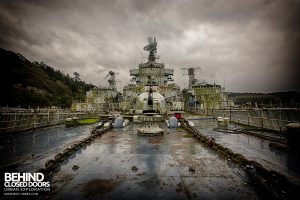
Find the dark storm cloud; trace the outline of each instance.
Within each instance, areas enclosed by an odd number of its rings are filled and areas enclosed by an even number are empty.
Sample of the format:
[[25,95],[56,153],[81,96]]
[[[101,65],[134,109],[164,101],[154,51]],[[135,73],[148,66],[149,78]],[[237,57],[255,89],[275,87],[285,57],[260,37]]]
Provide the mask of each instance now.
[[124,86],[129,80],[129,69],[136,68],[138,63],[146,59],[148,53],[141,50],[146,45],[148,36],[156,36],[158,40],[158,53],[167,66],[175,69],[175,80],[182,86],[186,85],[187,77],[182,76],[181,67],[198,66],[202,68],[197,75],[198,79],[225,84],[229,91],[258,91],[299,90],[297,79],[299,75],[299,40],[300,2],[295,0],[286,1],[282,0],[269,1],[265,0],[241,1],[236,0],[224,1],[204,0],[200,1],[184,0],[173,1],[169,0],[118,0],[84,1],[9,1],[0,3],[0,47],[18,52],[32,60],[43,61],[50,65],[67,73],[79,72],[83,80],[99,85],[105,85],[105,76],[108,70],[114,70],[119,72],[118,78]]

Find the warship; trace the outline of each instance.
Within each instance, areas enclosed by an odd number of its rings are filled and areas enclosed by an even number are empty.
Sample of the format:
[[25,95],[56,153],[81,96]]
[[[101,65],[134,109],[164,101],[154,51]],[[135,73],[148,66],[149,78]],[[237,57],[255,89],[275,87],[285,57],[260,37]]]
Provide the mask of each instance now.
[[[275,109],[265,110],[239,110],[225,109],[230,104],[221,85],[199,82],[195,75],[196,67],[188,67],[189,86],[181,91],[178,85],[172,83],[175,69],[166,69],[164,63],[157,62],[157,38],[149,38],[148,43],[143,49],[149,53],[147,62],[138,64],[138,68],[129,70],[132,82],[123,88],[123,95],[116,88],[116,77],[118,73],[112,70],[106,75],[109,87],[97,87],[87,92],[85,102],[74,102],[73,107],[74,113],[52,112],[2,112],[2,119],[11,123],[18,128],[17,121],[22,121],[21,127],[28,121],[30,125],[58,123],[66,117],[72,119],[74,114],[81,116],[88,116],[92,114],[106,118],[97,124],[68,128],[60,125],[8,135],[1,134],[2,147],[0,165],[3,171],[43,173],[51,185],[51,193],[40,193],[39,199],[66,199],[70,198],[83,199],[91,198],[100,199],[274,199],[292,199],[297,193],[300,181],[299,170],[299,154],[294,153],[298,146],[285,140],[284,133],[266,131],[270,126],[274,130],[280,130],[287,124],[298,119],[288,119],[297,114],[299,110],[279,110]],[[287,139],[291,136],[299,136],[299,122],[287,125]],[[212,112],[202,115],[201,111]]]
[[[97,87],[87,92],[85,102],[74,102],[72,106],[72,110],[78,112],[88,112],[92,111],[105,112],[116,110],[124,113],[137,114],[133,119],[136,121],[153,121],[156,113],[156,120],[162,121],[161,114],[178,114],[188,110],[196,110],[219,109],[233,106],[233,102],[229,100],[224,92],[224,88],[216,84],[210,84],[204,81],[200,82],[195,77],[195,71],[199,67],[180,68],[188,70],[189,84],[188,88],[181,90],[179,86],[174,83],[174,69],[166,69],[164,62],[156,62],[159,58],[157,55],[157,47],[158,43],[155,37],[149,37],[147,45],[143,49],[149,53],[147,62],[140,63],[137,68],[130,69],[130,83],[124,86],[122,94],[117,92],[116,83],[116,76],[118,73],[110,70],[105,78],[109,77],[108,82],[109,87]],[[153,117],[148,117],[150,115]]]

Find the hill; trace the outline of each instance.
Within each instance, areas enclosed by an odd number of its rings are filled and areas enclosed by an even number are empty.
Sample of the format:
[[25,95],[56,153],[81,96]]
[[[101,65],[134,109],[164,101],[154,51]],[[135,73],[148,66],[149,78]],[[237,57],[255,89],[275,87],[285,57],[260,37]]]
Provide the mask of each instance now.
[[8,105],[11,107],[19,106],[28,108],[28,106],[35,107],[41,107],[58,106],[64,108],[70,107],[72,103],[73,99],[84,100],[86,91],[96,86],[86,83],[77,78],[71,78],[68,74],[66,75],[59,71],[43,63],[31,62],[21,55],[13,52],[0,49],[0,87],[1,91],[0,106],[4,106]]

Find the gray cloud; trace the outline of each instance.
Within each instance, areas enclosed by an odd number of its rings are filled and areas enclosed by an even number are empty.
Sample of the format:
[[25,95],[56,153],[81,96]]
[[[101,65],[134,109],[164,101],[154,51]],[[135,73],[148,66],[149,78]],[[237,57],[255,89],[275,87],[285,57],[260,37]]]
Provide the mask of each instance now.
[[0,2],[0,47],[21,53],[32,61],[36,60],[43,61],[57,69],[70,74],[75,71],[80,73],[83,80],[99,85],[106,85],[105,76],[108,70],[118,71],[119,85],[124,85],[129,82],[129,69],[136,68],[139,63],[147,58],[147,53],[142,51],[148,36],[156,36],[158,40],[158,53],[166,66],[175,69],[175,81],[182,86],[187,85],[187,77],[182,75],[181,67],[198,66],[202,68],[197,74],[197,78],[211,82],[215,79],[218,84],[225,84],[227,91],[240,91],[265,92],[291,90],[299,90],[298,79],[299,75],[299,40],[300,2],[296,0],[285,1],[281,0],[270,1],[266,0],[240,1],[236,0],[225,1],[161,0],[112,0],[90,1],[15,1]]

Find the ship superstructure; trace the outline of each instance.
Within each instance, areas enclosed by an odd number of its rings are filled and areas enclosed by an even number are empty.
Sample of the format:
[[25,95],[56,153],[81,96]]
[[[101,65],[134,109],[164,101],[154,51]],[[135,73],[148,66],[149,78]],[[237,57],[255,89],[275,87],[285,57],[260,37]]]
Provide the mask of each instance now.
[[86,92],[86,97],[85,102],[77,102],[72,104],[72,110],[81,111],[102,111],[118,109],[121,98],[120,94],[117,92],[115,76],[119,73],[117,73],[113,71],[109,71],[105,78],[105,79],[108,78],[108,87],[101,87],[101,86],[93,88],[92,90]]
[[[182,95],[179,86],[173,83],[168,83],[173,81],[174,69],[166,69],[164,63],[156,62],[157,56],[156,57],[157,47],[157,42],[155,37],[151,39],[149,36],[148,41],[149,43],[144,48],[145,51],[149,51],[148,61],[145,63],[141,63],[138,65],[138,69],[130,69],[131,82],[134,84],[129,84],[123,88],[124,103],[132,108],[125,108],[130,109],[134,108],[137,110],[152,110],[160,113],[164,113],[168,111],[175,110],[183,110],[183,104],[184,106]],[[150,92],[153,99],[153,105],[148,105],[149,94]]]
[[221,85],[215,83],[211,84],[204,81],[199,82],[195,77],[195,70],[198,69],[202,69],[199,67],[192,67],[188,68],[181,68],[188,71],[189,80],[189,84],[187,88],[182,91],[185,99],[185,104],[186,110],[201,110],[207,112],[208,110],[221,109],[232,107],[235,104],[230,100],[229,100],[225,92],[224,91],[225,87],[224,89]]
[[130,69],[131,83],[127,84],[123,89],[123,94],[118,93],[117,91],[115,78],[118,73],[110,70],[105,78],[108,78],[108,87],[97,87],[87,92],[85,103],[73,103],[73,109],[77,111],[96,111],[119,110],[124,112],[139,113],[144,113],[148,112],[153,113],[166,113],[172,111],[206,110],[227,108],[233,105],[233,101],[229,101],[221,85],[215,84],[209,84],[205,82],[200,82],[196,79],[195,72],[196,69],[201,69],[197,67],[181,68],[187,70],[189,78],[189,87],[181,91],[179,86],[173,83],[174,69],[165,69],[165,64],[161,62],[156,62],[159,58],[157,55],[157,46],[158,44],[156,38],[148,37],[148,44],[143,49],[149,53],[147,62],[140,63],[136,69]]
[[144,51],[149,51],[148,62],[139,64],[138,69],[131,69],[130,71],[131,81],[136,83],[136,85],[141,85],[143,86],[151,84],[154,85],[166,85],[169,81],[173,81],[174,70],[172,69],[165,69],[165,65],[162,63],[157,63],[156,60],[158,57],[156,56],[157,48],[157,44],[155,36],[154,39],[150,38],[148,40],[149,44],[144,47]]

